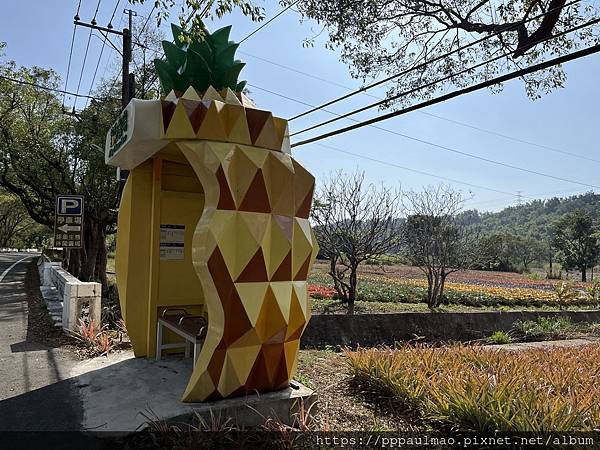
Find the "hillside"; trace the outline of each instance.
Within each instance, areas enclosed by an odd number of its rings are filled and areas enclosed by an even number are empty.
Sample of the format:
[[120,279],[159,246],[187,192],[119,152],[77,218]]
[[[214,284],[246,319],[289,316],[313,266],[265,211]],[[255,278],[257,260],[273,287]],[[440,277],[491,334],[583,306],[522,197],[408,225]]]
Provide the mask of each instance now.
[[545,237],[548,226],[565,214],[578,209],[586,211],[593,217],[595,221],[600,222],[600,194],[589,193],[563,198],[553,198],[545,200],[535,200],[519,206],[512,206],[498,212],[479,212],[475,210],[464,211],[461,219],[470,225],[478,226],[482,233],[505,232],[541,240]]

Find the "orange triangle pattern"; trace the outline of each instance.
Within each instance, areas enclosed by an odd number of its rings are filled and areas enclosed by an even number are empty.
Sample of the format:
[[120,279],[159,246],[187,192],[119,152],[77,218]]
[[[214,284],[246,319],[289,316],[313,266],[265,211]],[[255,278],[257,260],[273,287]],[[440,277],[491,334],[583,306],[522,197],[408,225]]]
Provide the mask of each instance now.
[[[161,100],[163,131],[185,129],[189,124],[196,134],[197,139],[213,140],[254,146],[276,151],[289,153],[289,146],[285,144],[289,133],[286,120],[279,118],[274,118],[271,112],[244,106],[239,102],[233,103],[231,95],[224,97],[222,101],[210,98],[198,101],[198,96],[185,98],[186,94],[172,93]],[[174,115],[175,108],[181,102],[186,114],[179,116]],[[176,132],[172,132],[171,139],[184,138],[190,138],[187,136],[178,136]],[[179,123],[187,119],[188,124]]]
[[[301,336],[310,317],[310,306],[307,290],[307,278],[317,245],[307,219],[313,196],[314,177],[287,154],[270,152],[246,145],[205,142],[194,147],[190,144],[180,144],[196,150],[203,171],[208,167],[214,176],[212,184],[207,183],[204,189],[215,189],[206,193],[206,198],[213,198],[213,217],[207,228],[204,247],[199,250],[210,255],[194,261],[205,291],[207,303],[214,301],[220,305],[222,316],[210,318],[210,332],[214,332],[210,351],[202,352],[191,381],[196,384],[187,390],[183,401],[203,401],[285,388],[295,373]],[[267,140],[262,130],[269,128],[284,128],[268,114],[247,111],[238,117],[233,127],[224,129],[224,133],[239,127],[242,117],[245,123],[251,123],[250,138],[257,141]],[[201,106],[186,98],[178,114],[184,109],[193,129],[203,130],[196,120],[235,107],[229,104],[219,107],[206,101]],[[237,113],[230,110],[226,113],[233,118]],[[196,370],[204,371],[198,377]]]

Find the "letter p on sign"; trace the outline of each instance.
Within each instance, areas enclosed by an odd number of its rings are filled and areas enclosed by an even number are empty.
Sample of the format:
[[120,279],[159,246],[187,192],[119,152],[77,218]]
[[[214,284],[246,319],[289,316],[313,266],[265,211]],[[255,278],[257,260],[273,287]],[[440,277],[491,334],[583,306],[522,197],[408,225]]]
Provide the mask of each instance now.
[[59,196],[58,199],[58,211],[57,211],[59,215],[81,215],[83,211],[83,198],[74,196]]

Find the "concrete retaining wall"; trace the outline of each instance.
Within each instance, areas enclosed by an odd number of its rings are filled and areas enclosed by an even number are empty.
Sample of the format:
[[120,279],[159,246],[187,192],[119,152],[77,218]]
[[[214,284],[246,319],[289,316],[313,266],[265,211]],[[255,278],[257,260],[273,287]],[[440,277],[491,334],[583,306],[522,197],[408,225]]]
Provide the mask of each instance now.
[[41,285],[40,289],[45,300],[49,311],[56,325],[64,329],[75,330],[83,313],[87,312],[90,320],[94,320],[99,325],[101,321],[101,284],[93,282],[82,282],[61,267],[61,263],[48,261],[41,257],[38,262],[38,267]]
[[392,345],[396,342],[409,340],[419,336],[425,341],[466,341],[488,337],[495,331],[509,331],[517,320],[535,320],[539,317],[549,317],[568,316],[574,322],[600,322],[600,310],[588,311],[540,312],[529,311],[454,313],[410,313],[339,315],[313,315],[301,339],[302,348],[322,347],[327,345],[336,346],[360,346],[367,347],[385,344]]

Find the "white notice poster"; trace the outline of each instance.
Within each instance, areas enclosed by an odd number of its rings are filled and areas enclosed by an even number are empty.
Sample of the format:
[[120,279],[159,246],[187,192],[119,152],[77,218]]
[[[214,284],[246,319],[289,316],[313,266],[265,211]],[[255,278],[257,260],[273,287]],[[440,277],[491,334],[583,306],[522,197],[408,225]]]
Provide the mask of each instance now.
[[176,224],[160,224],[160,260],[179,261],[184,260],[184,252],[185,226]]

